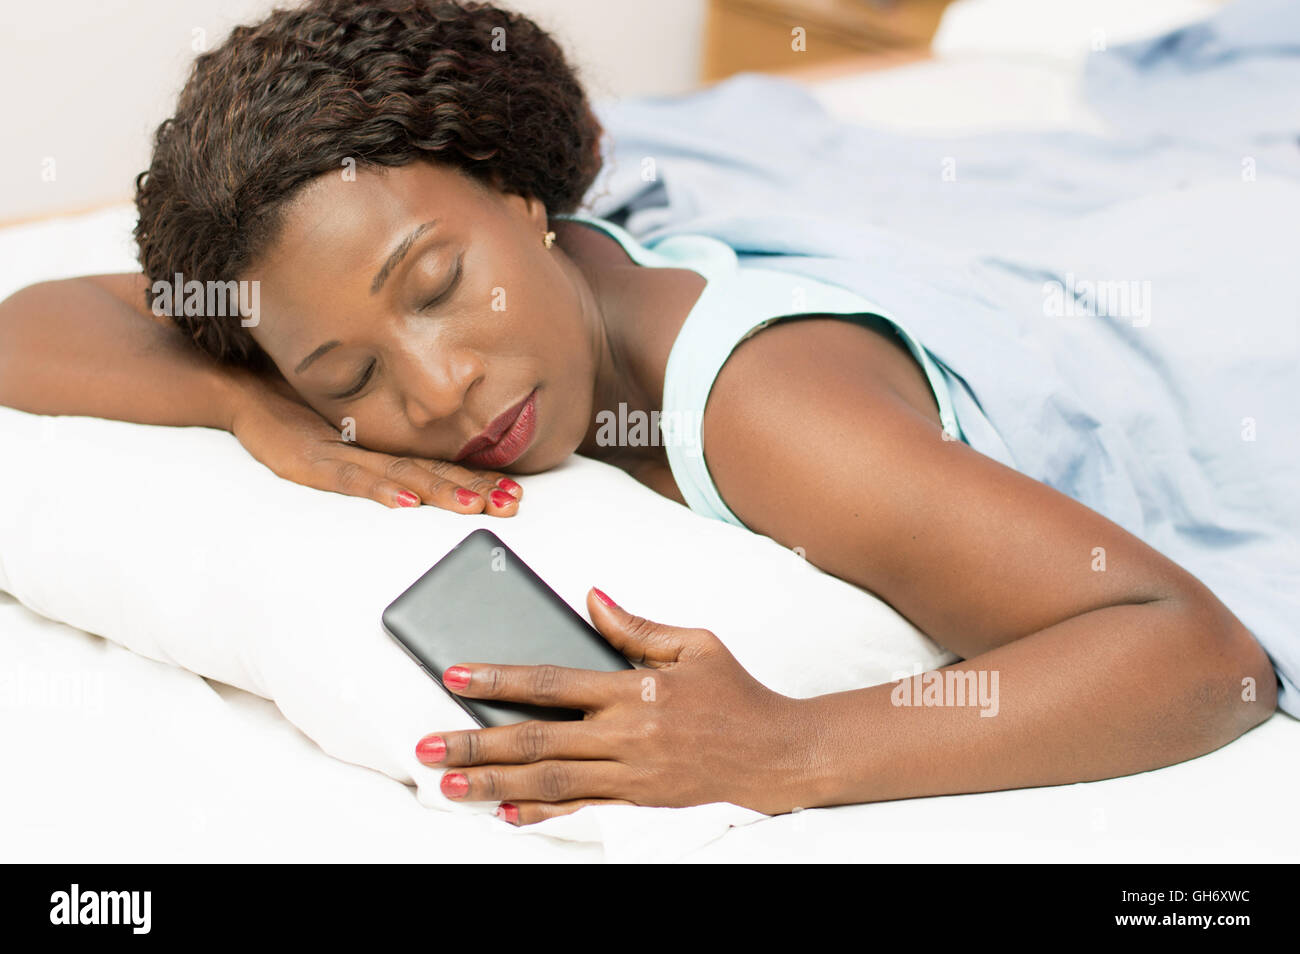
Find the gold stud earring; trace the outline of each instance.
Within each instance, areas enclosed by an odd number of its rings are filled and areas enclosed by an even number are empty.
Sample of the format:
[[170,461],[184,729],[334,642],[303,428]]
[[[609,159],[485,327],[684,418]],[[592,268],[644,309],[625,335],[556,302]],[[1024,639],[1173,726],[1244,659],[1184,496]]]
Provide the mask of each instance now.
[[544,235],[543,240],[544,245],[548,250],[553,246],[556,236],[555,231],[547,231]]

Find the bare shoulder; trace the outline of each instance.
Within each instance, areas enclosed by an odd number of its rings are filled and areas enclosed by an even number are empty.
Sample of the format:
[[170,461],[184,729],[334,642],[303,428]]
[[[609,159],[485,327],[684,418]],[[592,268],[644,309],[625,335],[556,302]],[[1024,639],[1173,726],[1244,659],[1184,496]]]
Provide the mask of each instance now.
[[84,276],[83,280],[101,289],[146,317],[159,320],[146,305],[150,283],[142,272],[131,273],[102,274]]
[[[833,405],[888,393],[934,425],[937,434],[942,429],[936,401],[922,369],[899,338],[890,331],[884,319],[850,321],[831,316],[811,315],[776,323],[741,343],[724,364],[711,391],[701,435],[712,462],[724,442],[741,452],[745,444],[734,439],[739,433],[752,432],[763,421],[772,424],[771,403],[778,399],[787,406],[795,400],[811,411],[809,403]],[[829,418],[823,412],[812,416],[800,435],[788,434],[793,445],[816,451],[823,447],[817,434]]]
[[[928,409],[904,393],[907,377],[871,332],[844,321],[809,319],[771,326],[739,346],[718,376],[705,411],[701,433],[710,473],[726,505],[751,529],[804,552],[810,562],[877,595],[941,644],[966,658],[1088,611],[1128,602],[1176,599],[1209,607],[1209,592],[1195,578],[1134,536],[1077,501],[958,442],[945,439],[927,387]],[[1097,553],[1105,553],[1107,571],[1097,572]]]
[[806,381],[815,382],[824,371],[841,372],[866,383],[886,387],[919,413],[941,428],[937,404],[929,383],[920,365],[886,319],[869,315],[859,315],[851,318],[814,314],[778,322],[742,343],[731,356],[719,376],[737,380],[745,375],[764,374],[777,358],[794,373],[811,373]]

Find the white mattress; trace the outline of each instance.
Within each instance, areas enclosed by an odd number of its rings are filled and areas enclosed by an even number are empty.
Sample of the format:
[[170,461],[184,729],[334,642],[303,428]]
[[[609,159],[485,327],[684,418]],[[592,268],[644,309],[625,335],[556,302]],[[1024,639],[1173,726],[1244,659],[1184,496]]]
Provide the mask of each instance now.
[[[179,861],[575,861],[659,859],[652,833],[613,859],[597,844],[566,842],[511,828],[490,817],[446,814],[420,807],[410,790],[387,777],[328,757],[264,700],[131,653],[92,635],[41,618],[0,592],[0,743],[10,783],[0,790],[0,861],[92,862]],[[1154,772],[1096,783],[801,811],[739,828],[682,856],[687,861],[793,860],[952,861],[1299,861],[1300,841],[1292,807],[1300,781],[1300,723],[1280,713],[1236,742],[1202,758]],[[995,55],[970,55],[819,84],[816,95],[833,111],[847,119],[941,133],[1028,126],[1090,128],[1093,121],[1077,100],[1077,57],[1029,58],[1002,51]],[[71,221],[0,232],[0,295],[50,274],[43,243],[78,232]],[[84,262],[104,269],[131,268],[129,249],[89,249]],[[965,54],[978,45],[978,31],[968,21],[943,41]],[[129,226],[129,209],[104,212]]]

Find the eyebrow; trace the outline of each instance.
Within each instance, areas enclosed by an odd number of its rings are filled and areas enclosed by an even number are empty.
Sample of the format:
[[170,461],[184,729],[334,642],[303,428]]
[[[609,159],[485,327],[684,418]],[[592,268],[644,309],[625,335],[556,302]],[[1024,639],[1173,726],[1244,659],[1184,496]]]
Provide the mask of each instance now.
[[295,374],[300,374],[313,362],[328,351],[341,344],[339,340],[332,340],[323,344],[317,348],[302,361],[295,369]]
[[[373,279],[370,289],[372,295],[378,293],[390,275],[407,255],[414,244],[421,236],[438,224],[438,218],[419,225],[400,242],[389,255]],[[339,340],[331,340],[321,345],[308,355],[295,369],[295,374],[300,374],[312,363],[327,352],[341,344]]]
[[370,289],[372,295],[378,293],[391,273],[400,263],[410,250],[416,240],[437,224],[439,220],[435,219],[418,226],[399,243],[390,254],[373,279]]

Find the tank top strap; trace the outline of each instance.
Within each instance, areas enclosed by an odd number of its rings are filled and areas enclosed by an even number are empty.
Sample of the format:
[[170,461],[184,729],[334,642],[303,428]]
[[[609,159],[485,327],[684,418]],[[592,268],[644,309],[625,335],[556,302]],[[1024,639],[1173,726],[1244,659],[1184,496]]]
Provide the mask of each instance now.
[[651,267],[674,267],[692,269],[706,278],[705,288],[685,320],[671,348],[666,368],[659,431],[673,477],[687,505],[695,512],[745,528],[723,500],[709,472],[702,447],[702,419],[714,382],[733,351],[745,340],[774,322],[802,314],[825,314],[852,320],[855,316],[876,315],[891,323],[921,366],[935,394],[946,439],[964,439],[944,373],[926,348],[887,312],[848,289],[791,272],[742,265],[733,249],[722,241],[702,234],[670,236],[644,245],[616,223],[578,213],[553,215],[554,219],[579,221],[614,238],[636,264]]
[[581,213],[551,214],[550,219],[580,222],[605,233],[616,241],[635,263],[649,267],[687,268],[698,272],[708,280],[736,269],[738,260],[733,250],[720,241],[703,236],[689,235],[671,236],[643,244],[616,223]]

